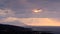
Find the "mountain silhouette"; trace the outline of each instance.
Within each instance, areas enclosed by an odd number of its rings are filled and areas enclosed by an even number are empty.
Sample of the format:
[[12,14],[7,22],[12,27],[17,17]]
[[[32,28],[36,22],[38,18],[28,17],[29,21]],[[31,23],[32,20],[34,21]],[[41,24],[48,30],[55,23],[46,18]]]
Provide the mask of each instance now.
[[4,24],[0,24],[0,31],[1,33],[0,34],[7,33],[9,34],[10,33],[16,34],[24,32],[23,33],[26,31],[27,33],[27,31],[31,31],[31,29],[30,28],[26,28],[17,26],[9,25]]
[[0,34],[53,34],[48,32],[42,31],[34,31],[30,28],[27,28],[19,26],[10,25],[4,24],[0,24]]

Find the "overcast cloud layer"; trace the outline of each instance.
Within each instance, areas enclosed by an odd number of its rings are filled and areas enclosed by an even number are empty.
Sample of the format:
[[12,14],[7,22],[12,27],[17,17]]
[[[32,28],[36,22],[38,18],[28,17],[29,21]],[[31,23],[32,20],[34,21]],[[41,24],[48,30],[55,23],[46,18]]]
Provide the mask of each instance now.
[[[25,26],[25,25],[32,25],[32,26],[60,26],[60,0],[0,0],[0,23],[3,23],[3,24],[13,24],[13,25],[18,25],[19,26],[20,25],[21,26],[22,25],[22,26]],[[32,10],[38,8],[43,10],[41,13],[38,14],[34,14],[32,12]],[[16,24],[15,22],[17,22]],[[21,23],[19,24],[19,23]],[[33,18],[33,19],[32,19]],[[33,20],[33,21],[32,20]],[[35,21],[34,21],[35,20]],[[44,23],[45,22],[45,23]],[[39,23],[39,24],[38,24]]]

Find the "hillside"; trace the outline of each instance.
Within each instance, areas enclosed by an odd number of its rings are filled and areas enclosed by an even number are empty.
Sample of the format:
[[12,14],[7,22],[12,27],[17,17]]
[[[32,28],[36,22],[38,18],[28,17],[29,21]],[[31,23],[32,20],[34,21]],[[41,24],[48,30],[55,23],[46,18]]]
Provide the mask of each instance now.
[[5,24],[0,24],[0,34],[6,34],[4,33],[9,34],[53,34],[49,32],[51,31],[46,31],[48,32],[44,31],[32,31],[32,29],[30,28],[20,27],[22,26],[18,27],[20,26],[9,25]]

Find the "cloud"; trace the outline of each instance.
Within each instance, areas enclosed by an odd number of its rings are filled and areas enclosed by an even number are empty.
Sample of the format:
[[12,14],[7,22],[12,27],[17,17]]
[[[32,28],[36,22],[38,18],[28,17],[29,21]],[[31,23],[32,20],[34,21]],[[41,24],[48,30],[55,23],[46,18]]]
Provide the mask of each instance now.
[[3,18],[7,17],[11,17],[15,15],[13,10],[7,9],[0,9],[0,18],[5,17]]
[[2,21],[5,22],[12,22],[16,20],[17,20],[17,18],[9,17],[6,18]]
[[19,18],[9,17],[5,19],[4,19],[1,21],[0,22],[15,22],[16,21],[20,23],[22,22],[23,24],[31,26],[60,26],[60,21],[57,21],[54,17],[54,21],[53,18]]
[[7,17],[7,18],[0,20],[0,24],[6,24],[18,26],[27,26],[27,25],[20,21],[19,18],[11,17]]
[[4,7],[5,8],[9,8],[17,10],[20,9],[29,9],[39,7],[37,5],[29,2],[27,1],[29,0],[0,0],[1,1],[0,4],[1,5],[3,5],[2,8]]
[[20,20],[22,21],[22,22],[28,25],[33,26],[60,26],[60,21],[56,21],[56,19],[54,17],[55,20],[54,20],[51,18],[24,18]]
[[[43,12],[41,12],[41,14],[38,15],[38,17],[40,17],[40,18],[43,17],[43,18],[59,18],[60,16],[59,14],[60,14],[60,9],[59,9],[60,8],[60,2],[57,1],[57,2],[56,1],[45,1],[45,0],[0,0],[0,8],[7,8],[7,9],[11,9],[14,10],[15,13],[15,17],[20,17],[20,18],[23,17],[24,18],[24,17],[27,17],[30,18],[30,17],[35,17],[35,15],[32,14],[32,10],[36,8],[41,8],[42,10],[44,10]],[[5,14],[2,14],[5,15]],[[3,5],[3,6],[2,5]],[[2,7],[1,7],[2,6]],[[55,13],[56,12],[56,13]],[[27,16],[26,15],[27,15]]]
[[29,21],[31,23],[26,23],[27,25],[36,26],[60,26],[60,21],[56,21],[56,20],[57,19],[53,20],[49,18],[33,18],[35,19],[30,18],[33,20]]
[[[58,2],[54,1],[50,1],[40,0],[0,0],[0,21],[1,23],[4,22],[6,23],[7,21],[10,25],[10,22],[17,22],[15,21],[20,22],[21,24],[21,22],[27,25],[34,26],[60,26],[60,18],[59,20],[60,16],[60,2],[56,1]],[[30,11],[36,8],[40,8],[44,11],[39,14],[32,14],[32,11]],[[14,23],[16,24],[18,23]],[[6,8],[8,9],[5,9]],[[12,24],[13,23],[11,23],[11,24]]]

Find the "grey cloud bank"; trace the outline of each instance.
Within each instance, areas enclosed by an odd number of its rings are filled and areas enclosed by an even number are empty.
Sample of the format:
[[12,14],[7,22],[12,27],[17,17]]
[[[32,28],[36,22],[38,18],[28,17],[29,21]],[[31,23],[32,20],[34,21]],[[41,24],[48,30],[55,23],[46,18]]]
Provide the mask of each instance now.
[[[41,14],[39,14],[40,19],[41,18],[45,17],[46,18],[59,18],[60,17],[59,13],[60,15],[60,1],[58,0],[45,0],[47,1],[43,0],[0,0],[0,6],[1,10],[3,8],[10,8],[8,9],[14,10],[15,14],[16,12],[16,17],[23,17],[27,18],[28,17],[28,18],[33,16],[34,17],[36,16],[34,15],[32,15],[32,10],[36,8],[40,8],[44,10]],[[28,16],[25,16],[27,15],[28,13]],[[32,16],[30,16],[31,14]],[[57,13],[54,13],[55,12]],[[37,17],[38,19],[38,16]]]
[[[55,18],[52,20],[56,19],[54,20],[60,21],[60,0],[0,0],[0,11],[1,9],[0,14],[0,20],[11,17],[18,18]],[[38,14],[32,14],[32,10],[37,8],[44,10],[40,13]],[[9,11],[4,11],[6,10],[11,10]],[[6,12],[7,12],[7,13],[6,14]],[[11,24],[12,24],[12,23],[11,22]],[[18,22],[18,24],[19,24],[19,23]]]

